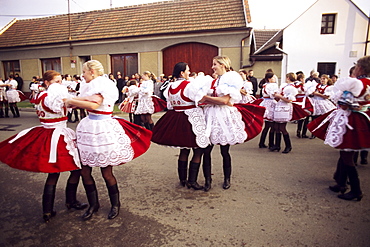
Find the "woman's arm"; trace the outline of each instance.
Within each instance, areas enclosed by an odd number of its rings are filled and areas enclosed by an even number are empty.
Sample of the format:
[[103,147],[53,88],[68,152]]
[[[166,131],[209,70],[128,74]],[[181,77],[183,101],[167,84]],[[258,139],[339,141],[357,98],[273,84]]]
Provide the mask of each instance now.
[[200,101],[200,103],[210,104],[217,105],[227,105],[232,106],[231,102],[230,104],[230,98],[232,98],[228,95],[223,96],[219,97],[214,97],[205,95]]
[[65,99],[63,100],[66,105],[66,107],[73,107],[82,108],[88,110],[94,110],[98,108],[101,104],[103,100],[103,97],[100,95],[93,95],[95,96],[83,97],[78,97],[69,99]]
[[312,94],[323,98],[326,99],[330,98],[329,97],[329,96],[322,94],[318,92],[313,92]]
[[273,96],[278,99],[280,99],[287,103],[293,102],[292,101],[286,98],[280,94],[276,93],[273,95]]

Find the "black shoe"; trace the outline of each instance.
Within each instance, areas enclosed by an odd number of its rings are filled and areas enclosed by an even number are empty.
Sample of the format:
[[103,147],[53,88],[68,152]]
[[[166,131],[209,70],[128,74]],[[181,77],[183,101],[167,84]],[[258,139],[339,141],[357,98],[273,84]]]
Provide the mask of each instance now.
[[301,138],[301,136],[300,131],[299,133],[298,131],[296,136],[299,138]]
[[108,219],[112,219],[116,218],[119,214],[120,209],[120,205],[115,205],[117,206],[112,206],[110,211],[108,215]]
[[292,149],[292,147],[287,147],[281,152],[285,154],[290,152]]
[[188,181],[187,186],[189,189],[192,188],[195,190],[203,190],[201,189],[205,188],[197,183],[198,182],[190,183]]
[[274,151],[275,151],[279,152],[281,148],[276,146],[274,146],[268,149],[273,152]]
[[259,148],[266,148],[268,147],[264,144],[259,144]]
[[211,188],[212,179],[210,178],[206,178],[205,180],[204,191],[206,191],[206,192],[210,190]]
[[78,201],[73,202],[75,203],[67,203],[65,204],[68,210],[69,210],[73,208],[77,210],[82,210],[88,207],[88,204],[86,203],[82,203]]
[[56,211],[52,211],[51,213],[43,213],[43,218],[46,224],[47,223],[48,223],[52,217],[54,217],[56,215]]
[[95,212],[98,212],[99,206],[100,205],[94,205],[96,206],[89,207],[87,211],[82,215],[82,219],[85,220],[86,220],[90,219]]
[[345,194],[342,194],[338,195],[338,198],[346,200],[351,200],[356,199],[357,201],[361,201],[361,200],[363,196],[363,195],[361,192],[360,194],[354,193],[351,191]]
[[344,194],[347,189],[348,188],[344,186],[344,187],[341,186],[337,184],[338,185],[330,186],[329,185],[329,189],[332,191],[337,193],[340,192],[343,194]]
[[315,139],[317,137],[313,135],[308,139]]
[[181,180],[180,183],[181,186],[184,187],[186,186],[187,182],[186,180]]
[[227,190],[228,189],[229,189],[231,185],[230,180],[230,178],[225,178],[224,181],[223,185],[223,189]]
[[303,138],[308,138],[308,136],[304,134],[300,137]]

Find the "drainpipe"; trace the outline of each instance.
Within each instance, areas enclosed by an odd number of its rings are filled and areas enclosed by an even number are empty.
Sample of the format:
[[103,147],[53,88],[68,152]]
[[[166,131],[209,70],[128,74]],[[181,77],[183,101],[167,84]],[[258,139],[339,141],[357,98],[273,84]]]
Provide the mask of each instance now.
[[365,56],[367,55],[367,49],[369,41],[368,38],[369,40],[369,35],[370,19],[370,13],[368,19],[367,33],[365,43],[364,57]]
[[245,40],[249,38],[251,36],[251,32],[252,28],[251,30],[250,28],[248,36],[247,36],[243,38],[242,38],[241,42],[240,53],[240,68],[244,68],[253,66],[255,62],[254,63],[254,59],[252,63],[252,64],[247,65],[243,65],[244,58],[243,53],[243,49],[245,42]]

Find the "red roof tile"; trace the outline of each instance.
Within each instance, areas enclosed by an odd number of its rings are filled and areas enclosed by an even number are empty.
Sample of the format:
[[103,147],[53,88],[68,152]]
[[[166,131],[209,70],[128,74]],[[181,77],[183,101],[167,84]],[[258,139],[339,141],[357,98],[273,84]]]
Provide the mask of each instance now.
[[[0,48],[22,46],[68,42],[70,36],[72,41],[78,41],[98,39],[130,37],[134,36],[167,34],[183,32],[193,32],[239,28],[246,28],[250,20],[248,0],[173,0],[168,1],[95,11],[85,12],[67,15],[58,15],[50,17],[21,20],[17,21],[7,29],[4,33],[0,35]],[[69,34],[69,19],[71,32]]]

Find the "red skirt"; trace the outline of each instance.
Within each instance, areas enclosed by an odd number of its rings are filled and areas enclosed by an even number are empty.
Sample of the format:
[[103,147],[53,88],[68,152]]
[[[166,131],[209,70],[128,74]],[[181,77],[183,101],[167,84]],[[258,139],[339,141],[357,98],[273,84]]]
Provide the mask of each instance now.
[[[343,136],[343,140],[341,144],[334,148],[341,149],[349,149],[358,150],[370,148],[370,123],[368,118],[361,113],[356,112],[352,112],[348,117],[348,124],[354,128],[352,130],[347,127],[346,132]],[[334,110],[333,110],[317,118],[313,121],[309,123],[307,127],[311,131],[313,135],[323,140],[325,140],[328,127],[329,127],[330,121],[327,122],[317,129],[316,128],[320,125],[322,121],[326,119]],[[368,111],[366,113],[369,117],[370,112]]]
[[298,120],[303,119],[310,115],[307,111],[306,111],[299,105],[293,102],[292,104],[293,106],[293,112],[291,121],[295,121]]
[[60,136],[57,146],[57,158],[56,163],[49,163],[49,159],[51,140],[54,129],[48,129],[41,127],[35,127],[26,134],[12,143],[7,143],[17,136],[15,135],[0,143],[0,161],[16,169],[35,172],[54,173],[74,170],[79,169],[75,164],[72,156],[71,156],[66,148],[66,144],[63,135]]
[[183,112],[177,112],[173,110],[169,110],[157,121],[153,129],[152,142],[162,145],[176,147],[192,148],[198,147],[196,141],[196,137],[192,129],[192,125],[188,120],[188,116]]
[[154,106],[154,113],[163,111],[167,106],[167,102],[163,100],[157,96],[153,95],[152,98],[152,99]]
[[262,127],[264,123],[264,118],[263,118],[265,110],[265,107],[260,106],[252,104],[236,104],[234,105],[242,115],[242,120],[245,124],[245,130],[247,134],[247,139],[244,141],[249,141],[255,137],[262,131]]
[[140,156],[146,152],[149,148],[151,143],[152,131],[146,129],[140,126],[130,122],[122,118],[113,117],[120,123],[120,125],[124,128],[125,132],[130,139],[131,141],[131,145],[134,151],[134,158],[136,158]]
[[119,109],[124,112],[127,113],[134,113],[136,108],[137,101],[134,100],[133,102],[129,102],[128,100],[126,101],[127,100],[123,101],[119,106]]

